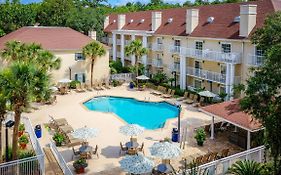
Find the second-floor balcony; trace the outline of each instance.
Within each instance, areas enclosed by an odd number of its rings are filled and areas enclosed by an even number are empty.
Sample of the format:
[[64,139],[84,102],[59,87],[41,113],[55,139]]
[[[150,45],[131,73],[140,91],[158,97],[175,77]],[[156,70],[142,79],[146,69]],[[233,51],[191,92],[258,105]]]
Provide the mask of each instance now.
[[112,44],[113,42],[112,38],[110,36],[108,39],[108,44]]
[[118,58],[121,58],[121,52],[117,52],[116,55]]
[[170,47],[170,52],[174,54],[180,54],[181,52],[181,48],[182,47],[173,45],[171,46]]
[[170,72],[171,71],[174,71],[178,73],[180,72],[180,63],[179,62],[176,62],[172,63],[169,67]]
[[196,49],[190,48],[180,48],[181,54],[185,55],[187,57],[195,58],[197,59],[213,61],[218,62],[223,62],[227,63],[240,64],[241,62],[241,53],[237,53],[233,52],[227,53],[217,51],[207,50],[209,49],[203,50]]
[[121,45],[121,39],[117,39],[116,41],[116,45]]
[[191,67],[187,67],[186,73],[188,73],[186,74],[192,76],[207,80],[220,83],[225,84],[226,82],[226,75],[221,73],[214,72],[206,70],[204,70],[197,68]]
[[125,45],[129,45],[131,42],[131,40],[125,40]]
[[153,59],[152,62],[152,66],[158,68],[162,68],[163,67],[163,63],[162,59]]
[[163,51],[163,44],[156,43],[152,43],[151,48],[153,51]]
[[264,56],[250,54],[248,55],[247,64],[250,66],[260,66],[264,64]]

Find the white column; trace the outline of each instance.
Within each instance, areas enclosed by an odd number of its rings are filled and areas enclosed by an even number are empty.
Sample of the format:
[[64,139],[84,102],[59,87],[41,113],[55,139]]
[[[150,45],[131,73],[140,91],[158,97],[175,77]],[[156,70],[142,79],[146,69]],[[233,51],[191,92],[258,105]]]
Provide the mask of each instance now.
[[185,56],[182,56],[181,54],[180,61],[180,88],[183,90],[187,89],[186,88],[186,60]]
[[233,89],[233,88],[235,81],[234,83],[235,79],[235,65],[234,64],[230,64],[230,80],[229,84],[230,88],[229,87],[230,100],[234,99],[233,98],[233,92],[234,94]]
[[214,116],[212,116],[211,125],[211,135],[210,139],[214,139]]
[[[143,36],[142,39],[142,44],[144,48],[147,48],[147,36]],[[147,55],[144,55],[142,58],[144,65],[145,66],[147,66]]]
[[248,151],[251,147],[251,135],[250,131],[247,131],[247,149]]
[[[134,65],[135,65],[135,55],[132,55],[131,58],[131,64]],[[135,39],[135,35],[131,35],[131,41],[134,41]]]
[[113,56],[113,60],[116,61],[116,56],[117,58],[116,51],[117,50],[116,43],[116,33],[113,33],[112,39],[113,49],[112,50],[113,54],[112,52]]
[[125,39],[124,34],[121,34],[121,49],[120,47],[121,53],[121,60],[123,67],[125,64],[125,56],[124,52],[125,46]]
[[230,66],[231,67],[229,63],[227,63],[226,66],[226,81],[225,86],[226,94],[227,94],[229,95],[225,98],[229,99],[230,89],[230,79],[231,75],[230,74],[230,68],[231,70]]

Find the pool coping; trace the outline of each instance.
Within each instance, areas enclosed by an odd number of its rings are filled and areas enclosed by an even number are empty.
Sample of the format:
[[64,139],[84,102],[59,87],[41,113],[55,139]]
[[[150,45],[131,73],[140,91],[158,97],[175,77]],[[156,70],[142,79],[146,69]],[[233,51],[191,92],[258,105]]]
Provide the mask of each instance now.
[[[86,100],[83,100],[83,101],[79,103],[82,107],[83,108],[87,111],[92,112],[96,112],[106,114],[111,114],[117,118],[120,121],[126,125],[129,124],[123,119],[119,116],[113,112],[109,112],[95,111],[89,109],[83,104],[89,101],[94,98],[103,97],[109,97],[126,98],[133,99],[137,101],[148,103],[160,103],[162,102],[167,103],[176,107],[176,105],[170,102],[165,100],[155,101],[147,101],[136,99],[138,98],[130,97],[119,96],[111,95],[98,95],[96,96],[95,96]],[[183,114],[183,110],[181,108],[180,111],[179,116],[178,116],[174,118],[166,119],[164,126],[162,128],[154,129],[149,129],[145,128],[145,130],[150,131],[158,131],[164,129],[168,129],[168,123],[169,125],[172,121],[173,120],[178,118],[178,117],[182,118]]]

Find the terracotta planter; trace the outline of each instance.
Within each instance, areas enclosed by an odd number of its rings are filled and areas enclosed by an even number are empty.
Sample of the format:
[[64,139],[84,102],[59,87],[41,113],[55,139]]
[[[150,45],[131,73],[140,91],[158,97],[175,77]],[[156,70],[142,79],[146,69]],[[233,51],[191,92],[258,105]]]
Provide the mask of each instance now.
[[76,174],[81,174],[85,173],[85,168],[83,167],[79,168],[75,168],[75,170]]
[[20,147],[21,149],[25,149],[27,145],[26,143],[20,143]]
[[23,135],[24,131],[18,131],[18,137],[21,137]]

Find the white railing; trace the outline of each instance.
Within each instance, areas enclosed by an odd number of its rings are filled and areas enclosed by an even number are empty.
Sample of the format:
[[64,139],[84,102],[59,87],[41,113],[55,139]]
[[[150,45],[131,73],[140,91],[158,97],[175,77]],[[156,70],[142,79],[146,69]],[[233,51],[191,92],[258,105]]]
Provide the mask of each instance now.
[[[36,155],[36,156],[31,157],[23,159],[16,160],[1,164],[0,165],[0,174],[10,174],[7,172],[11,172],[13,174],[26,174],[35,175],[39,174],[43,175],[45,174],[44,153],[35,134],[31,123],[29,119],[29,118],[23,116],[21,117],[21,121],[25,126],[25,132],[29,133],[30,144],[31,142],[33,148]],[[11,111],[11,113],[8,113],[7,120],[14,120],[14,115]]]
[[162,51],[163,49],[163,44],[156,43],[152,43],[151,48],[153,51]]
[[68,175],[73,175],[72,171],[71,171],[66,162],[61,154],[58,150],[54,143],[50,140],[49,147],[57,161],[63,173],[63,174]]
[[173,71],[180,72],[180,64],[178,63],[172,63],[169,67],[170,71]]
[[180,54],[181,52],[181,48],[182,47],[173,45],[171,46],[170,47],[170,52],[174,54]]
[[187,67],[187,75],[189,75],[197,77],[208,80],[216,82],[225,84],[226,82],[226,75],[224,74],[219,73],[206,70],[204,70],[192,67]]
[[162,59],[153,59],[152,61],[152,65],[155,67],[159,68],[163,67],[163,63]]
[[129,45],[131,42],[131,40],[125,40],[125,45]]
[[[216,175],[222,175],[226,174],[227,171],[230,166],[236,162],[240,160],[250,160],[258,162],[264,162],[264,156],[265,148],[264,146],[260,146],[255,148],[238,153],[221,159],[204,164],[200,166],[199,167],[199,171],[204,172],[204,171],[209,173],[207,174]],[[177,174],[180,175],[182,174]]]
[[110,77],[111,80],[119,80],[132,81],[134,78],[135,80],[135,78],[134,74],[130,73],[121,73],[119,74],[112,74]]
[[260,66],[264,64],[264,58],[266,57],[257,55],[249,54],[248,57],[248,63],[246,63],[250,66]]
[[227,63],[240,64],[241,62],[241,53],[237,53],[233,52],[227,53],[216,51],[206,50],[202,50],[190,48],[183,48],[183,47],[179,50],[181,50],[181,54],[186,56],[189,57],[195,58],[197,59],[206,60],[218,62],[223,62]]

